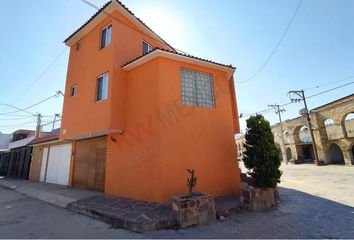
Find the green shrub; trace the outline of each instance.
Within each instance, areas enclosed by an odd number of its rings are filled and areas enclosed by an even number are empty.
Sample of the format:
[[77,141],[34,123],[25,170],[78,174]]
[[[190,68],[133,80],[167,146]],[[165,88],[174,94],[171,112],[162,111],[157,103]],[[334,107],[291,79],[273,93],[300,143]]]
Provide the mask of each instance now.
[[255,187],[264,188],[270,187],[274,187],[280,182],[280,178],[282,173],[279,169],[281,163],[279,150],[276,145],[274,141],[274,136],[271,130],[269,122],[261,115],[251,116],[247,121],[247,127],[245,137],[246,141],[244,145],[245,149],[244,156],[244,162],[245,166],[248,170],[248,174],[255,180]]

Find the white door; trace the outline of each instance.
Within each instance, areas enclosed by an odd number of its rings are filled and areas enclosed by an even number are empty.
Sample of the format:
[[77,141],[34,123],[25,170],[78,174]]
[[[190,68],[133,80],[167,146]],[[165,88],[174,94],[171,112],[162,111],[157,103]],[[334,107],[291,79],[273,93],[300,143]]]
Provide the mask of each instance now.
[[41,166],[40,173],[40,182],[44,182],[45,178],[46,169],[47,165],[48,153],[48,148],[44,148],[42,154]]
[[71,157],[72,149],[72,145],[70,144],[64,144],[66,145],[61,145],[55,146],[50,148],[49,154],[47,171],[46,180],[47,183],[51,183],[63,185],[68,185]]

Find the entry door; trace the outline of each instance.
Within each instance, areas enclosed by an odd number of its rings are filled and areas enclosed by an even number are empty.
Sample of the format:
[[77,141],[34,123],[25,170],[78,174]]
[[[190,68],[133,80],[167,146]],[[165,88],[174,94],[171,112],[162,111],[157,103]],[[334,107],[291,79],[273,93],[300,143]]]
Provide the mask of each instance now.
[[42,152],[41,168],[40,171],[40,182],[44,182],[45,181],[45,177],[47,165],[48,153],[48,148],[44,148]]
[[76,151],[74,169],[74,177],[73,186],[77,188],[88,189],[100,191],[104,191],[105,175],[106,153],[106,137],[100,137],[91,139],[78,141],[76,145]]
[[72,149],[72,145],[70,144],[64,144],[66,145],[61,145],[55,146],[50,148],[48,160],[48,165],[47,169],[46,182],[49,183],[64,185],[68,185],[71,157]]

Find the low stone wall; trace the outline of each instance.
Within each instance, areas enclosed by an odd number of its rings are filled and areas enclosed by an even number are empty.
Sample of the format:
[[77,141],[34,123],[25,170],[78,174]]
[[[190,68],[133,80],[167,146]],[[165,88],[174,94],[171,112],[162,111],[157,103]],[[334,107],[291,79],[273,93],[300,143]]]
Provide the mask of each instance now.
[[173,197],[172,208],[176,215],[178,225],[182,228],[214,221],[216,220],[215,206],[213,197],[207,194],[194,194],[191,196],[179,196]]

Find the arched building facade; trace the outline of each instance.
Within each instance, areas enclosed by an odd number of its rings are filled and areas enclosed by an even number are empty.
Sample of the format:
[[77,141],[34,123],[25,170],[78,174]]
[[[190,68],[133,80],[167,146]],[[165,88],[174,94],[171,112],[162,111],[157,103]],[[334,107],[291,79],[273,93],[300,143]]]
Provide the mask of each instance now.
[[[323,161],[327,164],[337,164],[354,165],[354,94],[348,96],[326,104],[310,111],[310,116],[319,160]],[[282,142],[280,137],[284,137],[285,146],[281,149],[285,149],[288,160],[303,162],[310,162],[314,160],[314,154],[312,146],[312,140],[309,132],[308,123],[305,116],[301,116],[296,118],[282,122],[284,132],[280,135],[280,125],[276,124],[271,127],[275,137],[275,141],[279,144]]]

